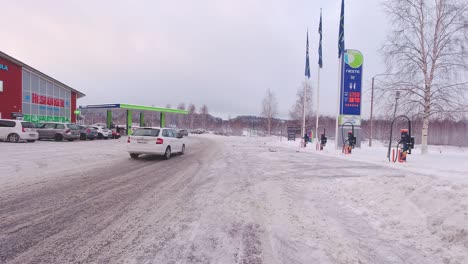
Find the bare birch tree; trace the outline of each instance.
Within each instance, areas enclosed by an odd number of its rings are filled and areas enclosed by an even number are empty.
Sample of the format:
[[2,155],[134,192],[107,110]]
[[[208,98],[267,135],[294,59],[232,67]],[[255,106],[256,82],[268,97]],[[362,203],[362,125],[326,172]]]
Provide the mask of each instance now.
[[422,147],[420,152],[425,155],[428,151],[428,139],[429,123],[432,117],[452,117],[467,111],[466,97],[467,91],[467,83],[463,74],[468,70],[467,58],[468,28],[468,2],[464,0],[385,0],[384,6],[393,28],[383,49],[384,54],[389,66],[388,71],[396,73],[379,92],[382,97],[393,98],[396,91],[400,91],[399,112],[422,118],[423,122],[421,138]]
[[188,112],[189,128],[192,129],[193,129],[194,121],[196,110],[196,106],[193,104],[189,104],[188,109],[189,114]]
[[[185,116],[181,114],[178,114],[177,117],[178,117],[177,120],[177,125],[179,128],[184,126]],[[177,109],[181,110],[185,110],[186,108],[186,107],[185,103],[179,103],[179,106],[178,104]]]
[[[166,113],[165,116],[165,120],[166,126],[172,127],[171,126],[173,125],[174,121],[173,119],[173,115],[169,113]],[[166,107],[166,108],[170,109],[171,108],[171,104],[167,104]]]
[[307,124],[307,120],[311,120],[313,114],[312,95],[312,88],[307,82],[303,82],[302,87],[298,89],[295,103],[290,111],[289,115],[291,119],[297,121],[298,125],[302,125],[303,116],[304,110],[304,89],[306,89],[306,94],[305,92],[306,98],[305,106],[306,118],[306,122]]
[[209,112],[208,108],[206,104],[205,104],[201,107],[200,112],[202,120],[202,125],[203,129],[207,129],[207,121],[209,113]]
[[267,130],[269,135],[271,135],[271,127],[272,119],[275,118],[278,112],[278,103],[275,94],[269,89],[268,89],[262,102],[262,114],[267,120]]

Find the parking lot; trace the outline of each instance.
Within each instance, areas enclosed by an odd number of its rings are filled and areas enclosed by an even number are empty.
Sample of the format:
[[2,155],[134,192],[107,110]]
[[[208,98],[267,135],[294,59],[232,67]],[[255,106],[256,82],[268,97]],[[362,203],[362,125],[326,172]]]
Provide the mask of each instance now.
[[14,183],[22,182],[26,183],[31,180],[53,177],[76,172],[93,169],[93,167],[100,166],[113,162],[119,158],[119,154],[123,159],[127,158],[125,151],[125,146],[123,138],[116,140],[109,140],[79,141],[71,142],[67,141],[57,142],[53,140],[42,140],[31,143],[16,143],[0,142],[2,172],[0,175],[0,182],[4,187]]

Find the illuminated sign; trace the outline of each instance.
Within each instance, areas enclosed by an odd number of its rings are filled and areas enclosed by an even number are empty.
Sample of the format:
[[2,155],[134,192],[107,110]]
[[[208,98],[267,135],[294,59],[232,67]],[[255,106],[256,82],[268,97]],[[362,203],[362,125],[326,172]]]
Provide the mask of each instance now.
[[0,64],[0,70],[8,71],[8,66],[6,65]]
[[35,94],[37,93],[32,93],[32,103],[35,104],[45,105],[59,107],[65,107],[65,100],[63,99],[56,98],[52,97],[48,97],[43,95]]
[[356,50],[346,50],[342,58],[342,68],[340,102],[340,120],[348,119],[354,119],[352,123],[356,124],[360,121],[361,109],[362,87],[363,61],[363,57],[362,53]]

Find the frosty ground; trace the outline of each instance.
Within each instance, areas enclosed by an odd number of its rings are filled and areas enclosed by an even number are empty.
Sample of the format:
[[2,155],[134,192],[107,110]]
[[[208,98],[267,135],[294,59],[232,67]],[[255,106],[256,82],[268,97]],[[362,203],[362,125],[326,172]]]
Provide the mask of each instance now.
[[387,164],[384,147],[364,148],[347,157],[327,147],[326,151],[318,153],[310,148],[298,150],[296,142],[281,141],[277,138],[226,137],[209,135],[187,137],[187,154],[165,161],[157,157],[148,156],[132,161],[125,151],[125,140],[76,142],[37,142],[33,144],[16,144],[0,143],[0,263],[413,263],[468,263],[468,153],[464,149],[432,147],[432,155],[424,157],[417,154],[410,157],[408,164]]

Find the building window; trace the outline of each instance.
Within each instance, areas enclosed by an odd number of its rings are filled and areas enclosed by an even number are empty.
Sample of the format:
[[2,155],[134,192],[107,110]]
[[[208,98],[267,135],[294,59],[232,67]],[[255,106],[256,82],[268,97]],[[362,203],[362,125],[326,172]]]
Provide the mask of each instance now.
[[41,94],[45,94],[47,93],[46,80],[45,80],[41,78],[40,81],[40,88],[39,93]]
[[31,92],[38,93],[39,93],[39,77],[37,75],[33,74],[30,75],[31,86],[30,84],[31,90]]
[[47,93],[45,94],[49,95],[53,95],[53,83],[49,82],[47,82]]
[[71,97],[71,92],[61,86],[47,80],[26,70],[23,69],[23,98],[22,102],[24,117],[25,120],[33,122],[55,121],[62,122],[70,122],[71,118],[71,112],[70,105]]
[[23,91],[30,91],[30,73],[24,70],[23,69],[22,81],[22,85]]

